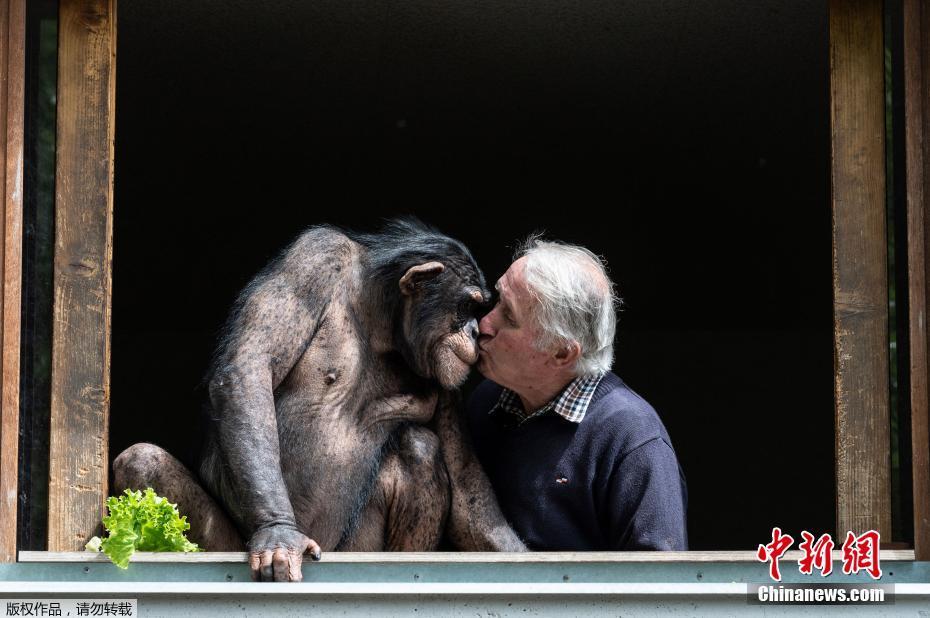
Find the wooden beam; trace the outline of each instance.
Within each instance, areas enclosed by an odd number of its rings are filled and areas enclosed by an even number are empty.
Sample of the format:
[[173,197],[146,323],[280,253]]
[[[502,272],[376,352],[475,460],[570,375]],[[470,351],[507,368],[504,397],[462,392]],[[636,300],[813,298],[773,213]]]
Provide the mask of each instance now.
[[927,327],[928,291],[926,277],[930,260],[927,243],[930,220],[928,216],[928,201],[930,195],[930,150],[926,140],[930,137],[930,50],[930,7],[920,0],[904,0],[904,42],[905,151],[907,220],[908,234],[910,374],[914,540],[916,560],[930,561],[930,424],[928,420],[928,350],[929,344]]
[[116,28],[115,0],[61,0],[59,8],[59,41],[56,184],[56,230],[54,268],[53,355],[52,363],[48,550],[59,551],[80,549],[100,522],[108,489],[108,452],[114,120]]
[[0,305],[0,368],[2,379],[0,386],[0,562],[14,562],[16,555],[18,477],[20,318],[24,129],[25,23],[25,0],[0,0],[0,27],[4,35],[0,38],[0,115],[3,165],[1,169],[4,192],[4,213],[0,221],[3,246],[0,270],[2,301]]
[[891,540],[888,305],[885,190],[883,13],[881,0],[831,0],[829,21],[830,33],[834,312],[835,351],[837,534],[878,530],[886,540]]

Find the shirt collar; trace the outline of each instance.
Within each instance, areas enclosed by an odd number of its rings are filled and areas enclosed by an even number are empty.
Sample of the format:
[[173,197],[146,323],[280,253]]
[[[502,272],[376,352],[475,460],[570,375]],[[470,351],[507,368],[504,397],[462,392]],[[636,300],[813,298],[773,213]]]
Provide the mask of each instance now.
[[574,378],[565,388],[562,392],[538,410],[529,413],[524,410],[518,395],[511,390],[504,387],[496,404],[491,408],[489,415],[499,410],[516,416],[519,424],[536,417],[550,412],[554,412],[570,422],[579,423],[583,420],[595,391],[605,373],[592,376]]

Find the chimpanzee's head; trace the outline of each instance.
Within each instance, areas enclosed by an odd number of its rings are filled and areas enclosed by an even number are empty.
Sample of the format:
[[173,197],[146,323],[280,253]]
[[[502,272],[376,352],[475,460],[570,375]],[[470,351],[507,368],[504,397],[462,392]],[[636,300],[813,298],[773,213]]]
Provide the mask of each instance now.
[[368,244],[374,273],[377,278],[386,277],[384,291],[386,308],[393,311],[395,346],[411,368],[420,376],[437,380],[443,388],[452,389],[461,386],[478,357],[478,321],[488,306],[491,297],[483,276],[470,252],[463,244],[413,219],[390,221],[382,232],[378,243]]

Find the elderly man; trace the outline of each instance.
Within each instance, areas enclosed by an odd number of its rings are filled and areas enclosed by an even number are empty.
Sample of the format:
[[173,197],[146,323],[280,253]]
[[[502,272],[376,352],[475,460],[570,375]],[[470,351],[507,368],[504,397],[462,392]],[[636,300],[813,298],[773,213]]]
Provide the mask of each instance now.
[[468,400],[467,415],[476,453],[493,486],[503,514],[530,550],[687,550],[686,511],[686,484],[667,432],[653,408],[611,372],[617,299],[602,261],[585,248],[530,238],[517,253],[516,260],[496,284],[500,300],[480,323],[478,370],[487,378]]

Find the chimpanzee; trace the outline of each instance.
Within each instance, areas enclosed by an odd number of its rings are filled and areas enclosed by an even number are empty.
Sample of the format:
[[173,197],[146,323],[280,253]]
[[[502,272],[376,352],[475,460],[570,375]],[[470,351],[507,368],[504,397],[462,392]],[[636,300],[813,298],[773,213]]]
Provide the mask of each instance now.
[[248,549],[253,579],[300,581],[303,553],[319,560],[322,550],[367,551],[393,550],[420,551],[436,549],[447,523],[450,538],[460,549],[518,551],[526,549],[503,519],[489,484],[461,433],[455,393],[477,358],[477,314],[491,299],[483,277],[469,251],[460,243],[412,218],[389,221],[380,233],[362,234],[324,225],[310,228],[250,282],[235,302],[208,374],[210,428],[197,480],[179,461],[157,446],[141,442],[124,451],[113,463],[115,489],[152,487],[189,515],[191,539],[209,551]]

